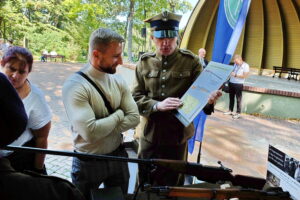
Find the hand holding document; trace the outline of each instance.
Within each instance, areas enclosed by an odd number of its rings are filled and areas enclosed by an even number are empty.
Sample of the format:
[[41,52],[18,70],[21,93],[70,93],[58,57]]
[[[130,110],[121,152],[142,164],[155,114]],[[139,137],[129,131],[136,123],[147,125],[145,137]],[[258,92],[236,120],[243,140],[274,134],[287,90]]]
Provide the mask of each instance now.
[[215,62],[211,61],[188,90],[181,99],[182,103],[183,101],[183,106],[177,109],[176,117],[186,126],[188,126],[200,112],[207,103],[211,95],[214,91],[218,90],[227,79],[233,70],[233,66],[228,65]]

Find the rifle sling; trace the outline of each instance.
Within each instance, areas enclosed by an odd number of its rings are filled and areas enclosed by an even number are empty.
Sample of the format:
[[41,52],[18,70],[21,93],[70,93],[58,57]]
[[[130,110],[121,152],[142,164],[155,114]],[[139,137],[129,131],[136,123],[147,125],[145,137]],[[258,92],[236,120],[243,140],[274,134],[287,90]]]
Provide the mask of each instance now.
[[86,79],[90,84],[94,86],[94,87],[98,92],[102,98],[106,107],[110,114],[112,114],[114,112],[109,102],[104,94],[96,84],[85,74],[81,71],[77,71],[76,73],[80,75]]

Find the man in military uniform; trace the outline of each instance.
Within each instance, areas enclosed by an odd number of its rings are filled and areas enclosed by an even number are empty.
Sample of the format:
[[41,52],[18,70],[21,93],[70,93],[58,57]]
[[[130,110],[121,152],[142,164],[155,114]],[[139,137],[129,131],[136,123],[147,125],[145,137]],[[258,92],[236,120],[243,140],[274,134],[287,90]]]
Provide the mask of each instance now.
[[[33,172],[19,173],[12,168],[8,159],[4,158],[0,155],[0,200],[16,200],[27,199],[36,200],[40,199],[47,200],[84,200],[83,196],[75,186],[68,181],[57,177],[46,176]],[[1,113],[0,118],[0,148],[9,144],[15,140],[22,134],[26,127],[27,121],[27,116],[22,102],[15,90],[4,74],[0,73],[0,109]]]
[[[150,23],[152,31],[151,37],[156,47],[156,53],[147,53],[143,55],[137,65],[136,72],[136,80],[133,92],[133,96],[138,105],[139,111],[142,116],[140,127],[136,130],[141,130],[141,133],[137,133],[140,137],[138,154],[139,158],[155,158],[181,160],[187,160],[187,140],[194,134],[194,128],[193,124],[186,127],[174,116],[173,112],[182,105],[181,98],[202,71],[202,67],[199,62],[199,58],[188,50],[179,49],[177,46],[178,34],[178,27],[181,16],[169,12],[165,12],[144,21]],[[158,185],[182,185],[184,181],[183,176],[165,170],[161,168],[157,168],[151,176],[151,184]],[[211,114],[215,101],[222,95],[221,91],[216,91],[211,94],[207,105],[204,109],[206,114]],[[144,169],[140,165],[140,182],[142,177],[146,177]]]

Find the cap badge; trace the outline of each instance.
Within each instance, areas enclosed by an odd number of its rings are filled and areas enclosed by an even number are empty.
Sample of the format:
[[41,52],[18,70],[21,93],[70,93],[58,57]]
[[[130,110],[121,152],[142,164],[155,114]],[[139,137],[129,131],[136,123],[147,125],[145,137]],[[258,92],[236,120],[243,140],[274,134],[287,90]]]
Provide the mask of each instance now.
[[165,10],[162,14],[162,21],[168,21],[168,17],[169,13],[166,11]]

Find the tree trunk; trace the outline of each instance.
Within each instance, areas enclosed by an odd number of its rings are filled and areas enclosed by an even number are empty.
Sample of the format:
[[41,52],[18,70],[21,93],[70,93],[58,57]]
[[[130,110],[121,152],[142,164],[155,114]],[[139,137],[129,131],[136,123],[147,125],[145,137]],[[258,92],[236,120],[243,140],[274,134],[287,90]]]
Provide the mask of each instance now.
[[130,0],[130,9],[127,21],[128,21],[127,36],[127,47],[128,61],[131,62],[133,61],[132,50],[132,37],[133,23],[134,9],[134,5],[135,1],[134,0]]
[[0,38],[4,37],[3,36],[2,25],[3,19],[4,18],[0,17]]
[[3,24],[3,38],[6,39],[6,24],[4,19]]
[[23,39],[23,46],[24,48],[28,48],[29,44],[29,42],[27,38],[25,36]]

